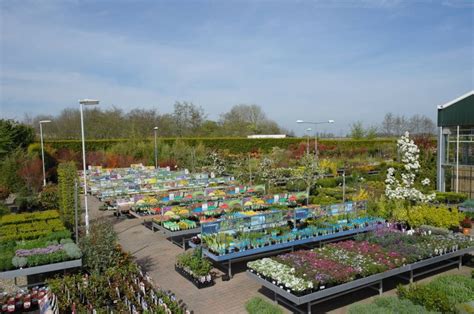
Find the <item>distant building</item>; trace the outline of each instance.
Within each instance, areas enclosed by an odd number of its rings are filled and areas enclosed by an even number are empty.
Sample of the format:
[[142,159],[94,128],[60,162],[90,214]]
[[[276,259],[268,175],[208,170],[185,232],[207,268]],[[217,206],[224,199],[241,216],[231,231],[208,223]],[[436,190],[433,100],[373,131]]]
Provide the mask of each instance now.
[[248,135],[247,138],[251,139],[268,138],[285,138],[288,136],[285,134],[281,134],[265,135],[261,134],[263,135]]
[[437,169],[437,187],[438,191],[449,191],[460,192],[468,194],[469,198],[474,198],[474,89],[466,94],[454,100],[443,105],[438,106],[438,146]]

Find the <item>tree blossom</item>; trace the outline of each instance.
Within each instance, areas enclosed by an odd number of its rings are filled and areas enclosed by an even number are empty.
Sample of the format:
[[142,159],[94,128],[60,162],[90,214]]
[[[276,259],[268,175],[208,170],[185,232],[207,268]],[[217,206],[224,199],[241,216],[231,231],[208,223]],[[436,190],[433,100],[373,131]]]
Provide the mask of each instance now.
[[[428,202],[434,199],[435,195],[434,193],[426,195],[414,187],[417,175],[420,169],[419,156],[420,151],[416,144],[409,138],[409,134],[407,131],[397,142],[398,149],[401,154],[401,160],[404,165],[400,175],[400,180],[396,177],[394,168],[389,168],[387,172],[387,176],[385,181],[386,185],[385,194],[390,199],[406,200],[416,202]],[[421,181],[421,184],[427,186],[431,182],[427,177]]]

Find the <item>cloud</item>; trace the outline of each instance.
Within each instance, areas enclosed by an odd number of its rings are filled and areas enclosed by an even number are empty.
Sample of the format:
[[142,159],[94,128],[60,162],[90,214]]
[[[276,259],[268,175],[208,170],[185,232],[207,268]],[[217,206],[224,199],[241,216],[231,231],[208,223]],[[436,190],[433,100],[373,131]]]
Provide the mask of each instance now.
[[[388,112],[409,114],[421,113],[434,117],[436,105],[455,97],[472,88],[472,43],[464,42],[451,46],[440,47],[442,40],[429,48],[421,47],[409,35],[415,30],[405,30],[407,38],[375,29],[405,19],[403,14],[386,23],[383,13],[371,15],[369,20],[344,13],[326,16],[327,11],[316,10],[310,14],[289,6],[287,12],[262,15],[262,10],[273,11],[270,5],[261,7],[251,4],[249,9],[235,14],[202,19],[189,24],[178,19],[165,30],[153,28],[151,24],[143,24],[148,33],[129,31],[121,25],[122,19],[110,20],[113,8],[95,8],[92,3],[93,12],[84,12],[80,2],[50,2],[43,6],[41,2],[19,5],[3,4],[1,53],[0,96],[2,116],[21,118],[24,112],[50,114],[65,108],[77,106],[77,99],[88,97],[100,99],[103,106],[115,105],[123,108],[156,106],[161,112],[170,112],[175,100],[187,100],[203,106],[209,117],[215,119],[233,105],[240,103],[255,103],[261,105],[269,116],[290,129],[296,129],[294,120],[310,116],[316,119],[336,119],[334,130],[347,130],[352,121],[361,120],[374,125]],[[407,2],[393,1],[363,1],[363,5],[388,11],[392,8],[403,8]],[[355,5],[360,2],[333,1],[324,3]],[[89,16],[94,27],[88,26],[84,15]],[[107,19],[106,27],[97,27],[103,19]],[[451,29],[442,29],[449,37]],[[155,14],[158,20],[168,18]],[[186,40],[178,36],[186,32]],[[402,26],[392,27],[401,32]],[[463,22],[456,22],[459,29]]]

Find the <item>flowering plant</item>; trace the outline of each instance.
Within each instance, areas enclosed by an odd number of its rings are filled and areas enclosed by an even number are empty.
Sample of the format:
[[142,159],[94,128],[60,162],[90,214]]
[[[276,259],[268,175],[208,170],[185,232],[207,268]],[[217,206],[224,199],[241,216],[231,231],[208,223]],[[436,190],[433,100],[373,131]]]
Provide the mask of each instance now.
[[308,290],[323,289],[329,285],[341,284],[361,277],[365,277],[392,269],[430,257],[447,253],[460,249],[474,246],[471,237],[455,234],[438,234],[414,233],[409,234],[386,228],[363,236],[359,236],[356,241],[349,240],[331,244],[310,251],[304,250],[285,254],[272,258],[265,258],[247,264],[250,269],[275,284],[289,289],[293,292],[308,293]]
[[[385,194],[389,199],[398,200],[405,200],[413,202],[426,202],[434,200],[435,196],[434,193],[426,195],[414,187],[417,175],[420,169],[419,156],[420,151],[417,145],[409,138],[409,134],[407,131],[397,142],[397,146],[401,156],[401,160],[404,165],[400,175],[400,179],[395,176],[395,169],[391,167],[387,171],[387,176],[385,181],[386,185]],[[428,186],[431,181],[427,178],[420,181],[423,186]]]

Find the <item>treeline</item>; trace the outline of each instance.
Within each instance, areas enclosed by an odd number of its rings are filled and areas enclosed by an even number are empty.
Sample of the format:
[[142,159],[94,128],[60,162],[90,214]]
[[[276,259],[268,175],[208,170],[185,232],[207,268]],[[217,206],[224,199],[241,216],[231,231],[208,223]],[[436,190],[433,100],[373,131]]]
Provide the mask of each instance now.
[[406,117],[403,115],[396,115],[392,113],[387,113],[382,122],[378,125],[374,125],[366,127],[361,121],[357,121],[352,124],[348,136],[354,139],[360,139],[364,138],[371,139],[378,137],[399,137],[408,131],[411,135],[417,135],[430,136],[436,134],[436,124],[428,116],[416,114],[410,117]]
[[[236,105],[229,111],[220,115],[220,118],[216,121],[208,119],[202,107],[186,102],[175,102],[173,113],[159,113],[157,109],[133,109],[127,112],[115,107],[104,109],[97,107],[88,108],[84,112],[84,120],[85,130],[88,139],[135,138],[153,137],[153,128],[158,127],[158,137],[211,137],[234,136],[246,136],[252,134],[272,134],[289,133],[268,117],[258,105]],[[39,134],[39,120],[52,120],[49,124],[45,125],[45,138],[56,139],[80,139],[80,109],[64,109],[58,116],[48,115],[40,115],[33,117],[26,117],[24,122],[36,129],[37,134]]]

